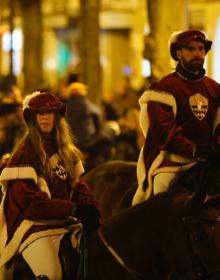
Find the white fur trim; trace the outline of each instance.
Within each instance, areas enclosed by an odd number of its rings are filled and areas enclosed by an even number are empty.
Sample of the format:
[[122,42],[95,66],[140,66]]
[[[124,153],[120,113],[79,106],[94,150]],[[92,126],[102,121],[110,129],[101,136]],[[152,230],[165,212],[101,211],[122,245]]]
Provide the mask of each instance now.
[[29,108],[29,103],[32,99],[42,93],[40,91],[36,91],[36,92],[31,93],[33,94],[27,95],[26,96],[23,101],[23,108],[22,109],[24,110],[28,108]]
[[144,136],[146,137],[149,126],[149,118],[147,110],[148,102],[152,101],[168,105],[168,106],[172,107],[172,109],[175,119],[177,112],[177,108],[176,101],[173,95],[169,93],[165,92],[160,92],[152,90],[148,90],[150,91],[145,91],[139,100],[140,108],[140,115],[139,119],[140,121],[140,125],[142,129]]
[[[137,171],[138,187],[132,201],[132,205],[138,204],[139,203],[147,199],[152,195],[153,191],[153,177],[157,174],[163,172],[175,172],[182,171],[188,169],[193,166],[196,162],[196,161],[183,157],[174,154],[170,154],[166,151],[161,151],[158,155],[154,160],[149,170],[148,175],[148,179],[146,191],[143,190],[143,184],[146,176],[146,172],[145,167],[143,155],[143,151],[142,149],[138,160],[137,169]],[[181,165],[171,166],[167,166],[159,168],[159,167],[165,159],[168,159],[173,162],[180,163],[181,163]]]
[[33,167],[8,167],[3,170],[1,175],[2,185],[4,188],[3,197],[1,201],[0,208],[0,237],[1,235],[0,242],[0,270],[2,265],[3,265],[15,254],[19,247],[22,239],[25,233],[36,223],[33,221],[28,220],[24,220],[13,235],[13,239],[5,246],[7,239],[7,224],[5,219],[4,210],[4,203],[6,195],[5,190],[7,186],[7,181],[15,179],[32,179],[38,186],[40,190],[46,192],[50,198],[51,196],[46,181],[42,177],[38,177]]
[[33,167],[7,167],[3,169],[0,176],[0,180],[3,194],[5,191],[6,186],[7,188],[7,183],[9,180],[24,179],[32,179],[37,185],[37,174]]
[[[137,174],[138,186],[143,186],[144,181],[146,177],[146,171],[144,162],[144,158],[143,153],[144,147],[142,147],[140,151],[139,156],[137,163]],[[139,191],[138,189],[137,192]]]
[[3,169],[1,174],[0,176],[0,180],[3,194],[4,193],[5,193],[7,186],[7,184],[9,180],[24,179],[32,179],[37,185],[41,191],[47,193],[47,194],[50,198],[51,196],[47,183],[43,177],[39,177],[33,167],[7,167]]
[[168,41],[168,46],[169,48],[171,44],[176,42],[177,38],[177,36],[183,32],[184,31],[176,31],[172,33]]
[[143,189],[143,184],[146,177],[146,171],[144,162],[143,151],[142,152],[138,160],[137,169],[140,169],[140,174],[138,171],[138,178],[137,176],[138,182],[138,187],[135,194],[133,198],[132,205],[138,204],[139,203],[149,198],[153,192],[153,187],[152,174],[155,169],[160,166],[161,163],[163,162],[165,153],[164,151],[161,151],[159,155],[155,158],[149,170],[148,175],[148,181],[147,183],[148,185],[145,191]]
[[0,178],[2,182],[10,180],[21,179],[30,179],[34,180],[35,183],[37,183],[37,174],[34,168],[32,167],[7,167],[3,169],[1,174],[0,177]]
[[[14,233],[13,238],[14,239],[5,246],[6,239],[5,241],[4,239],[4,244],[1,240],[0,262],[0,267],[2,266],[13,257],[16,253],[20,245],[22,239],[24,235],[34,224],[34,222],[29,220],[24,220],[18,230]],[[2,236],[2,231],[1,234]]]
[[51,198],[51,194],[48,186],[47,183],[44,178],[39,176],[38,179],[37,184],[39,188],[42,192],[44,192],[49,196],[47,197]]
[[[144,136],[146,137],[148,132],[149,126],[149,119],[147,107],[148,107],[148,102],[155,102],[165,104],[171,107],[173,112],[174,118],[176,117],[177,111],[177,106],[176,101],[173,95],[167,92],[160,92],[152,90],[147,90],[149,91],[145,91],[139,100],[140,108],[140,125],[142,129]],[[148,175],[148,187],[144,193],[143,188],[143,184],[146,177],[146,173],[144,161],[143,150],[143,146],[139,155],[137,166],[137,170],[138,188],[133,198],[132,205],[136,204],[144,200],[149,197],[152,193],[153,189],[152,176],[155,169],[158,168],[164,159],[165,154],[168,154],[164,151],[160,151],[162,152],[156,157],[151,166]]]

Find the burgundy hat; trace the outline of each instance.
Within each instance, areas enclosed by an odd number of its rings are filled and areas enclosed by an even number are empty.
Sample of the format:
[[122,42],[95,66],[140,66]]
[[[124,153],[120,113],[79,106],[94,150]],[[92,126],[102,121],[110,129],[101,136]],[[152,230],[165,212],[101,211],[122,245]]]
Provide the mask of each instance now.
[[212,41],[208,40],[203,32],[202,32],[198,30],[189,30],[185,31],[175,32],[171,35],[170,42],[170,53],[173,59],[177,61],[179,60],[176,54],[176,51],[181,49],[181,48],[185,47],[192,41],[201,41],[204,43],[205,47],[205,52],[207,55],[207,52],[211,49]]
[[64,116],[66,111],[66,106],[65,104],[61,102],[59,98],[53,94],[49,92],[38,92],[38,91],[26,96],[23,102],[23,115],[26,122],[28,122],[28,121],[33,113],[37,113],[43,110],[54,112],[58,112],[60,115]]

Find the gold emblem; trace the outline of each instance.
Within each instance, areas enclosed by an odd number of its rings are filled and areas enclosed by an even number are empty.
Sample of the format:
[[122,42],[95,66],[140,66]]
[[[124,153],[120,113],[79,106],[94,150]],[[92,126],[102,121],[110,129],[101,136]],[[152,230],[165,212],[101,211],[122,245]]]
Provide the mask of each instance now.
[[199,93],[196,93],[196,94],[190,97],[189,100],[190,107],[193,113],[196,117],[197,119],[202,120],[206,116],[208,109],[208,99],[203,96]]

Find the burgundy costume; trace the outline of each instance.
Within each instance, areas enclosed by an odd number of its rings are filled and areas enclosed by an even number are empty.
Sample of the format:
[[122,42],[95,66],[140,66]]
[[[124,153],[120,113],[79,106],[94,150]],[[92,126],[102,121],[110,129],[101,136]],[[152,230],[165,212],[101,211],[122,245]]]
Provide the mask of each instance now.
[[196,161],[194,158],[195,147],[200,144],[209,145],[219,141],[220,128],[219,123],[219,109],[220,86],[218,83],[204,75],[204,69],[198,78],[190,77],[184,69],[178,64],[175,72],[168,75],[163,78],[158,82],[152,84],[148,91],[145,92],[140,99],[140,108],[141,106],[140,120],[143,131],[146,138],[145,144],[141,152],[139,157],[137,173],[139,186],[133,200],[133,204],[139,203],[152,195],[153,191],[152,180],[153,176],[161,172],[177,172],[191,167]]
[[96,207],[96,203],[93,196],[90,188],[82,178],[83,169],[81,161],[75,157],[75,170],[72,171],[75,176],[75,184],[70,179],[70,177],[62,165],[57,154],[57,147],[51,140],[45,140],[44,144],[44,148],[49,158],[53,173],[51,177],[45,178],[38,169],[33,147],[28,143],[21,144],[6,168],[2,170],[1,179],[4,195],[1,205],[0,214],[1,237],[0,246],[1,259],[0,257],[0,267],[8,262],[16,253],[20,252],[30,243],[40,237],[58,234],[62,234],[66,232],[81,229],[81,224],[72,216],[76,207],[75,215],[80,214],[80,207],[83,205],[91,205]]

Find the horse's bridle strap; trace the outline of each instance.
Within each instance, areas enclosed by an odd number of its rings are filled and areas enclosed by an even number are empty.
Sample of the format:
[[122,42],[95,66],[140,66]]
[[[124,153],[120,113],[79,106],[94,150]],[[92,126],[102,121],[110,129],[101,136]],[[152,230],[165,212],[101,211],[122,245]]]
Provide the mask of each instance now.
[[109,245],[104,236],[101,230],[101,228],[99,228],[97,232],[97,234],[100,239],[104,245],[115,259],[116,259],[119,264],[124,267],[127,272],[132,276],[134,280],[139,280],[144,278],[137,272],[132,268],[127,265],[126,264],[124,261],[113,248]]

